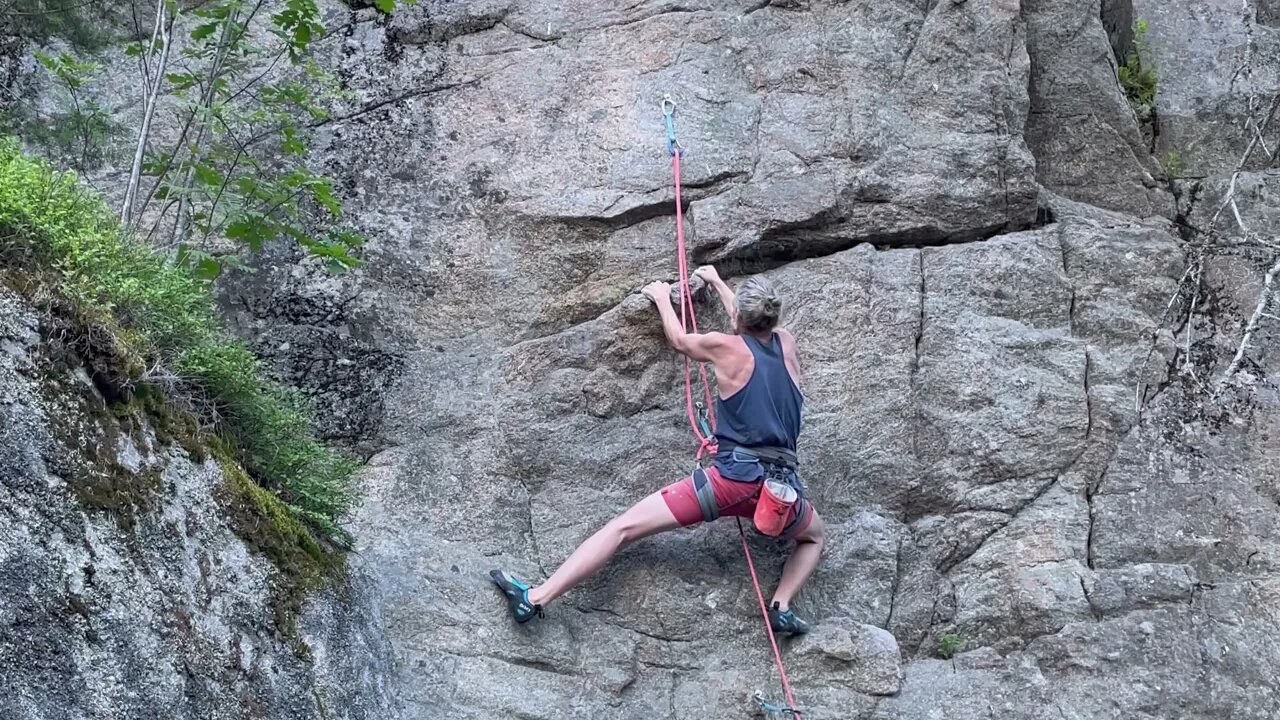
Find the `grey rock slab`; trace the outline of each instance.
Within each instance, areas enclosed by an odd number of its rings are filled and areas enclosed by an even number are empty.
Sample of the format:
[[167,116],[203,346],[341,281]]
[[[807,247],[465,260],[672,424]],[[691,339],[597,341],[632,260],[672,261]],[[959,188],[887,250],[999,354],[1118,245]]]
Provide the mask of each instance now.
[[[1268,4],[1254,1],[1214,0],[1192,4],[1154,2],[1150,0],[1134,0],[1133,14],[1149,24],[1144,52],[1159,74],[1156,98],[1159,128],[1155,151],[1159,158],[1176,157],[1182,176],[1201,177],[1234,172],[1261,128],[1264,147],[1275,147],[1280,129],[1266,119],[1272,107],[1271,99],[1280,91],[1280,36],[1273,20],[1267,21]],[[1245,170],[1267,167],[1267,151],[1261,151],[1245,165]]]
[[1076,200],[1138,216],[1174,216],[1173,198],[1159,186],[1160,169],[1152,158],[1138,122],[1116,79],[1116,62],[1097,1],[1057,0],[1028,0],[1021,4],[1021,14],[1027,26],[1027,48],[1031,59],[1030,110],[1026,127],[1027,143],[1035,157],[1036,179],[1046,187]]
[[[85,628],[137,621],[188,590],[123,580],[154,590],[130,619],[78,579],[79,532],[41,533],[41,503],[7,502],[9,522],[36,528],[0,545],[1,618],[44,628],[29,652],[43,668],[8,702],[22,718],[59,705],[109,717],[133,688],[147,710],[187,696],[259,699],[272,717],[323,717],[308,690],[354,717],[743,717],[756,690],[781,697],[732,522],[638,542],[532,626],[515,627],[485,575],[499,565],[538,581],[605,521],[690,469],[693,447],[683,414],[683,363],[668,351],[640,286],[675,276],[674,195],[659,101],[675,99],[691,262],[715,261],[731,280],[763,270],[782,288],[805,375],[804,479],[830,530],[825,560],[794,606],[817,624],[813,639],[783,645],[801,705],[814,718],[1275,718],[1277,517],[1274,325],[1263,326],[1237,379],[1212,401],[1203,390],[1234,351],[1271,257],[1257,248],[1206,255],[1198,315],[1186,324],[1183,232],[1238,233],[1230,209],[1213,220],[1250,132],[1242,108],[1266,109],[1274,75],[1275,3],[969,0],[965,2],[581,2],[424,0],[387,18],[372,9],[325,8],[341,32],[315,48],[350,93],[316,129],[316,168],[336,178],[351,225],[370,237],[364,268],[335,281],[282,253],[264,257],[256,278],[227,278],[234,324],[293,382],[314,365],[325,431],[371,455],[353,528],[362,545],[350,596],[319,597],[299,627],[315,653],[311,667],[286,658],[263,628],[258,601],[230,599],[194,614],[213,646],[184,676],[164,639],[86,657]],[[147,545],[222,559],[213,581],[257,599],[266,574],[209,534],[181,540],[180,503],[145,533]],[[1156,124],[1139,124],[1116,81],[1116,57],[1137,17],[1150,20],[1149,49],[1161,75]],[[12,494],[65,494],[65,477],[28,442],[36,414],[4,411]],[[1263,238],[1280,226],[1265,151],[1236,181],[1243,220]],[[0,297],[0,363],[33,373],[30,330]],[[765,592],[774,586],[789,546],[748,534]],[[107,656],[121,677],[76,697],[59,682]],[[102,84],[127,120],[137,107],[131,65]],[[1181,228],[1158,159],[1179,150],[1189,177],[1177,183]],[[91,615],[29,603],[30,591],[60,598],[79,593]],[[0,408],[39,404],[0,372]],[[140,442],[112,447],[123,462],[144,467],[156,450]],[[931,657],[943,633],[961,634],[963,651],[950,662]],[[714,301],[699,298],[700,328],[728,329]],[[117,545],[110,523],[92,518],[94,548]],[[138,560],[108,552],[114,584]],[[115,189],[119,168],[104,169],[98,184]],[[250,630],[223,633],[224,616]]]
[[837,687],[845,686],[859,693],[880,696],[894,695],[899,692],[902,681],[901,658],[897,642],[887,630],[871,625],[851,622],[843,618],[832,618],[804,637],[795,649],[792,664],[797,674],[803,673],[808,683],[817,681]]

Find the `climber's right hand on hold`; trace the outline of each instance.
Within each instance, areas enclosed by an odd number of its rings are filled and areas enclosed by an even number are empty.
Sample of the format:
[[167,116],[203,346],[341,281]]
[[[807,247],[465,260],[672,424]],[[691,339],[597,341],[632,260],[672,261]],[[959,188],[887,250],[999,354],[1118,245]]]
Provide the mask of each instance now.
[[694,276],[713,286],[722,282],[715,267],[710,265],[705,265],[698,268],[694,271]]
[[710,265],[706,265],[695,269],[694,276],[702,280],[715,291],[732,323],[736,325],[737,312],[734,299],[734,292],[720,277],[715,267]]

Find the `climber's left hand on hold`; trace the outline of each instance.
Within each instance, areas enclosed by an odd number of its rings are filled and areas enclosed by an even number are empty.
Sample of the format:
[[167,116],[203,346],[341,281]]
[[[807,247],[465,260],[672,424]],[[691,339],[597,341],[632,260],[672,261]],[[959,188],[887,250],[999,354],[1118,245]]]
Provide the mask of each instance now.
[[642,289],[642,293],[652,301],[656,303],[663,301],[670,303],[671,284],[663,281],[656,281],[647,285]]

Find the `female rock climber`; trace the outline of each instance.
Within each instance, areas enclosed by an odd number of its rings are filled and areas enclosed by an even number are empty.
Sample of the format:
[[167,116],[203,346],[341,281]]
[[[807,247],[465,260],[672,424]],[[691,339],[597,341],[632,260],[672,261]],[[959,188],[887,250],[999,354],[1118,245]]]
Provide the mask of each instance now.
[[[716,402],[718,452],[713,465],[642,499],[591,536],[541,585],[531,586],[503,570],[493,570],[490,575],[507,600],[511,614],[519,624],[541,616],[543,607],[600,570],[618,550],[651,535],[725,516],[752,517],[765,479],[781,480],[802,491],[795,472],[795,454],[802,418],[801,377],[794,336],[777,326],[783,305],[768,278],[752,276],[734,293],[711,266],[703,266],[694,272],[715,289],[734,324],[735,333],[685,333],[671,303],[669,283],[653,282],[642,291],[656,306],[670,347],[694,360],[713,363],[719,395]],[[798,543],[785,565],[768,615],[775,633],[804,634],[810,627],[790,610],[791,599],[816,568],[824,542],[824,523],[803,494],[790,509],[783,535]]]

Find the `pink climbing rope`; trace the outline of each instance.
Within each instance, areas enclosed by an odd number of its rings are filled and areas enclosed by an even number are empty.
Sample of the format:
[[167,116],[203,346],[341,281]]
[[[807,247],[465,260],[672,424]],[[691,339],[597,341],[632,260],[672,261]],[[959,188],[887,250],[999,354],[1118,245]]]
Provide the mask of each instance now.
[[[675,202],[677,253],[680,290],[680,320],[682,329],[686,332],[698,333],[688,272],[686,243],[683,224],[680,165],[682,150],[675,137],[672,115],[676,105],[667,97],[662,104],[668,135],[668,149],[672,157]],[[794,719],[800,720],[802,716],[797,708],[780,650],[769,620],[767,607],[741,520],[736,518],[744,554],[788,705]],[[697,455],[699,461],[708,450],[714,454],[716,446],[714,435],[704,435],[698,424],[694,407],[692,373],[689,359],[686,355],[684,373],[687,416],[692,430],[699,443]],[[706,377],[705,363],[698,362],[698,371],[704,394],[711,430],[716,426],[710,387]]]
[[[680,319],[682,331],[698,333],[688,273],[686,243],[683,225],[683,214],[681,190],[680,159],[679,147],[673,147],[672,158],[674,182],[678,268],[680,288]],[[698,424],[694,404],[690,360],[686,355],[684,362],[685,391],[687,416],[694,434],[700,444],[696,453],[699,460],[708,452],[715,453],[716,443],[714,436],[705,436]],[[715,420],[711,392],[706,373],[705,363],[698,362],[698,372],[709,414],[710,427],[714,428]]]
[[803,717],[797,708],[792,689],[785,668],[777,641],[768,618],[768,610],[754,565],[753,560],[742,523],[741,518],[736,518],[742,546],[761,611],[766,631],[768,635],[788,705],[794,718],[799,720]]

